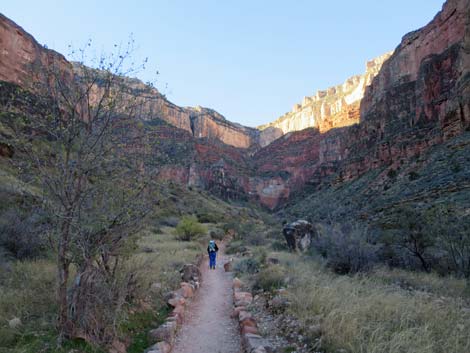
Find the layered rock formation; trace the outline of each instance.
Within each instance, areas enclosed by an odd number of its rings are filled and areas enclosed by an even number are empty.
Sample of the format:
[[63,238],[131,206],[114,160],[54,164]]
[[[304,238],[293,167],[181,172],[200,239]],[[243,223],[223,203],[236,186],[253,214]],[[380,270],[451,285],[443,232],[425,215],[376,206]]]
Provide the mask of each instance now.
[[[224,117],[213,110],[199,107],[193,108],[180,107],[170,102],[155,89],[136,79],[126,78],[126,84],[131,91],[145,98],[145,106],[142,115],[148,119],[156,117],[163,119],[174,126],[190,132],[196,138],[218,139],[224,143],[241,148],[249,148],[258,144],[259,134],[258,130],[246,127],[227,121]],[[36,68],[54,63],[61,70],[80,75],[82,71],[80,65],[70,63],[60,54],[52,50],[43,47],[29,34],[11,20],[0,14],[0,45],[2,49],[0,53],[0,80],[15,83],[21,86],[29,85],[31,78],[37,76]]]
[[[470,0],[449,0],[431,22],[421,29],[404,36],[402,41],[365,90],[363,99],[359,102],[360,122],[353,126],[333,129],[321,134],[321,127],[293,133],[275,141],[253,156],[260,175],[280,175],[285,172],[285,178],[277,177],[264,178],[263,184],[276,181],[276,190],[286,190],[283,194],[265,187],[262,191],[271,195],[267,205],[273,207],[288,193],[301,190],[306,183],[312,186],[319,185],[329,176],[335,176],[337,182],[352,180],[373,169],[380,168],[398,169],[400,165],[430,148],[470,129]],[[260,193],[261,201],[265,197]],[[300,151],[299,146],[305,146]]]
[[[127,79],[127,84],[134,93],[146,96],[148,102],[142,117],[146,123],[146,140],[141,135],[130,143],[148,152],[148,164],[158,168],[160,178],[207,189],[222,197],[232,199],[253,199],[273,210],[295,194],[304,191],[307,185],[310,191],[322,186],[327,179],[329,183],[340,183],[357,178],[373,169],[397,169],[412,158],[445,141],[470,129],[470,0],[448,0],[433,20],[423,28],[406,35],[395,51],[368,63],[365,75],[352,77],[343,84],[317,93],[316,97],[308,97],[289,114],[266,126],[260,131],[229,122],[213,110],[202,108],[186,108],[175,106],[156,90],[135,79]],[[0,80],[23,84],[28,75],[24,68],[34,61],[47,62],[51,57],[68,67],[64,58],[55,52],[45,50],[18,26],[2,16],[0,20],[0,42],[3,48],[0,54]],[[158,147],[151,143],[158,139]]]
[[390,57],[391,53],[387,53],[366,63],[366,72],[362,75],[353,76],[348,79],[342,84],[323,90],[318,91],[314,96],[304,97],[301,103],[294,105],[291,112],[285,114],[273,122],[257,127],[261,130],[260,143],[262,146],[266,146],[274,140],[289,132],[297,131],[312,127],[319,129],[320,132],[325,132],[333,128],[347,126],[358,123],[360,119],[359,106],[367,87],[368,87],[381,68],[383,63]]

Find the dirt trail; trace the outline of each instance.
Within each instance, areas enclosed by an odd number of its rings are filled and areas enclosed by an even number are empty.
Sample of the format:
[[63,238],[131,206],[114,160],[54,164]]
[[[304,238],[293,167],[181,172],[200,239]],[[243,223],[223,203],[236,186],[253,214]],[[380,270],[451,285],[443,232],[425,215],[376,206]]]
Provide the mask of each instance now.
[[232,307],[232,274],[224,271],[223,264],[227,259],[224,253],[224,247],[222,243],[217,258],[217,267],[214,271],[208,269],[209,266],[207,260],[203,266],[202,284],[193,301],[189,306],[186,318],[178,334],[172,353],[239,353],[241,350],[240,337],[237,324],[235,320],[230,318]]

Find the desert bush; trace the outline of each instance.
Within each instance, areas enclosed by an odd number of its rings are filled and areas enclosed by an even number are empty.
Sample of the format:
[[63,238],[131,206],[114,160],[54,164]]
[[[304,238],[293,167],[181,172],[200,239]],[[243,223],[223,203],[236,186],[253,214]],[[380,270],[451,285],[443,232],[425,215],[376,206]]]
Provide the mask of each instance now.
[[288,250],[288,248],[285,240],[274,240],[271,244],[271,248],[276,251],[283,251]]
[[466,278],[470,278],[470,218],[458,210],[448,205],[442,205],[431,208],[426,215],[426,219],[429,225],[427,230],[431,236],[436,242],[445,252],[446,264],[450,271]]
[[32,210],[28,216],[15,209],[10,209],[0,216],[0,245],[17,259],[29,259],[43,257],[46,253],[46,244],[47,246],[46,232],[49,227],[46,216],[39,210]]
[[[385,247],[384,252],[390,259],[390,264],[394,265],[396,264],[414,269],[416,269],[415,264],[417,263],[422,270],[429,272],[435,259],[432,252],[435,240],[429,231],[429,224],[426,220],[423,213],[416,209],[409,207],[398,207],[393,209],[389,216],[381,225],[384,231],[381,240]],[[409,260],[410,257],[415,260]]]
[[178,224],[175,229],[175,233],[179,240],[186,241],[190,241],[208,232],[207,231],[206,227],[198,222],[197,218],[193,216],[184,216]]
[[241,241],[231,241],[226,247],[226,251],[225,249],[226,254],[229,254],[242,253],[246,251],[247,251],[247,247],[243,245]]
[[283,267],[276,265],[272,265],[263,269],[256,274],[255,280],[253,284],[253,288],[257,290],[270,291],[277,289],[284,286],[285,282],[286,273]]
[[223,218],[222,215],[215,213],[207,212],[203,212],[205,213],[199,213],[197,214],[197,218],[200,223],[218,223]]
[[256,273],[260,270],[261,266],[261,264],[259,260],[255,258],[249,258],[243,259],[235,263],[234,267],[234,271],[239,275],[244,274],[252,274]]
[[161,219],[160,223],[162,226],[175,227],[177,226],[180,221],[181,220],[177,217],[175,216],[168,216]]
[[369,270],[378,260],[378,256],[379,246],[372,244],[368,238],[368,230],[362,226],[356,225],[351,226],[347,225],[337,225],[322,227],[322,232],[313,242],[313,248],[327,259],[326,264],[330,267],[337,273],[343,274]]
[[223,240],[223,239],[225,235],[224,231],[218,228],[213,228],[215,229],[211,229],[209,233],[211,239],[218,240]]

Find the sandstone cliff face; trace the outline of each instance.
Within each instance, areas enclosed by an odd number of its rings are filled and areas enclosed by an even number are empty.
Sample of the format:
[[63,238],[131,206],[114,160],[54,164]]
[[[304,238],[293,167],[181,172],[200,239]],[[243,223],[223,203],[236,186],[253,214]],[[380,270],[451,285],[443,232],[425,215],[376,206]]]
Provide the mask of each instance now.
[[[215,138],[225,143],[236,147],[247,148],[258,145],[259,134],[257,130],[229,122],[221,115],[210,109],[202,108],[186,108],[177,106],[169,101],[155,89],[136,79],[127,78],[126,83],[130,89],[145,98],[145,104],[142,114],[147,120],[156,117],[161,118],[174,126],[190,132],[197,138]],[[21,86],[28,86],[32,77],[36,76],[34,67],[46,66],[53,62],[62,70],[80,75],[81,69],[80,65],[69,63],[61,54],[43,47],[29,34],[11,20],[0,14],[0,80],[15,83]]]
[[[470,129],[470,0],[450,0],[445,3],[441,12],[426,26],[405,36],[400,44],[365,89],[364,96],[356,108],[360,113],[360,123],[353,126],[334,129],[321,133],[321,128],[295,132],[280,139],[258,152],[253,158],[260,171],[273,174],[287,172],[288,176],[282,180],[278,178],[270,178],[279,182],[277,189],[285,189],[291,192],[300,191],[305,184],[318,185],[329,176],[335,176],[337,183],[354,179],[375,168],[399,169],[401,164],[426,151],[432,146],[443,142]],[[273,199],[266,203],[268,207],[276,207],[275,194]],[[304,152],[297,151],[299,143],[308,146]],[[262,184],[268,183],[265,177]]]
[[314,96],[304,97],[301,103],[294,105],[293,109],[273,122],[259,127],[261,131],[260,142],[261,146],[266,146],[274,140],[287,132],[298,131],[311,127],[318,128],[321,133],[337,127],[348,126],[359,122],[360,118],[359,109],[360,102],[364,95],[366,88],[381,69],[383,63],[390,57],[391,53],[387,53],[366,63],[366,72],[362,75],[357,75],[349,78],[342,84],[323,90],[318,91]]
[[54,63],[63,69],[71,72],[72,68],[70,63],[60,54],[52,50],[47,50],[36,42],[33,37],[12,21],[0,13],[0,80],[11,82],[23,86],[28,83],[32,76],[32,69],[34,65],[44,65]]

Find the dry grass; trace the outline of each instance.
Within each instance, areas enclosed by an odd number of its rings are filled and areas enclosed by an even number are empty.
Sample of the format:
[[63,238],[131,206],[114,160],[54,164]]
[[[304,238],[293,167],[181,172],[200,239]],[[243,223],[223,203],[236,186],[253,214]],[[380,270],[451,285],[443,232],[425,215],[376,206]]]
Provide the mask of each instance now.
[[[431,290],[427,292],[404,289],[394,284],[388,284],[384,280],[387,276],[386,270],[382,269],[369,276],[337,276],[311,260],[303,260],[294,255],[284,253],[276,255],[288,272],[290,280],[289,289],[291,305],[289,312],[300,320],[305,328],[317,324],[321,324],[323,335],[320,341],[311,336],[311,342],[321,343],[321,349],[331,353],[341,348],[353,353],[395,353],[399,352],[416,353],[459,353],[470,352],[470,311],[465,306],[465,300],[461,297],[457,296],[442,298],[438,296],[445,290],[436,288],[447,286],[451,293],[458,293],[461,289],[462,283],[454,279],[442,279],[436,276],[400,273],[402,277],[412,278],[415,283],[426,283]],[[397,276],[398,272],[391,272],[388,277]]]
[[[138,243],[139,249],[130,259],[130,266],[138,269],[140,286],[143,291],[139,294],[145,298],[151,285],[158,282],[161,286],[160,295],[176,287],[180,281],[179,271],[183,264],[194,261],[197,255],[203,253],[203,247],[201,241],[182,241],[176,240],[172,227],[162,227],[158,234],[149,230],[145,231]],[[155,300],[162,299],[157,291],[157,296],[151,299]]]
[[[56,268],[53,260],[45,259],[37,261],[15,261],[4,265],[0,270],[0,353],[5,349],[13,353],[30,353],[39,351],[50,352],[56,352],[46,347],[54,344],[55,336],[54,324],[56,315],[55,292]],[[135,271],[138,277],[138,290],[136,294],[136,301],[151,303],[154,310],[158,310],[164,306],[163,299],[164,294],[178,285],[181,277],[178,271],[184,263],[193,261],[197,255],[202,253],[202,244],[198,242],[183,242],[176,240],[171,227],[164,227],[157,233],[150,230],[144,231],[138,243],[138,247],[128,260],[128,270]],[[18,317],[22,323],[18,328],[11,328],[8,321]],[[75,352],[96,352],[92,349],[73,346]],[[161,288],[157,291],[150,289],[152,283],[159,283]]]
[[[33,261],[15,262],[10,265],[4,265],[0,272],[0,347],[13,341],[16,335],[22,335],[31,330],[36,330],[39,328],[49,328],[54,319],[55,313],[55,282],[56,276],[55,267],[52,262],[45,260]],[[15,318],[19,318],[22,324],[16,328],[10,328],[8,322]]]

